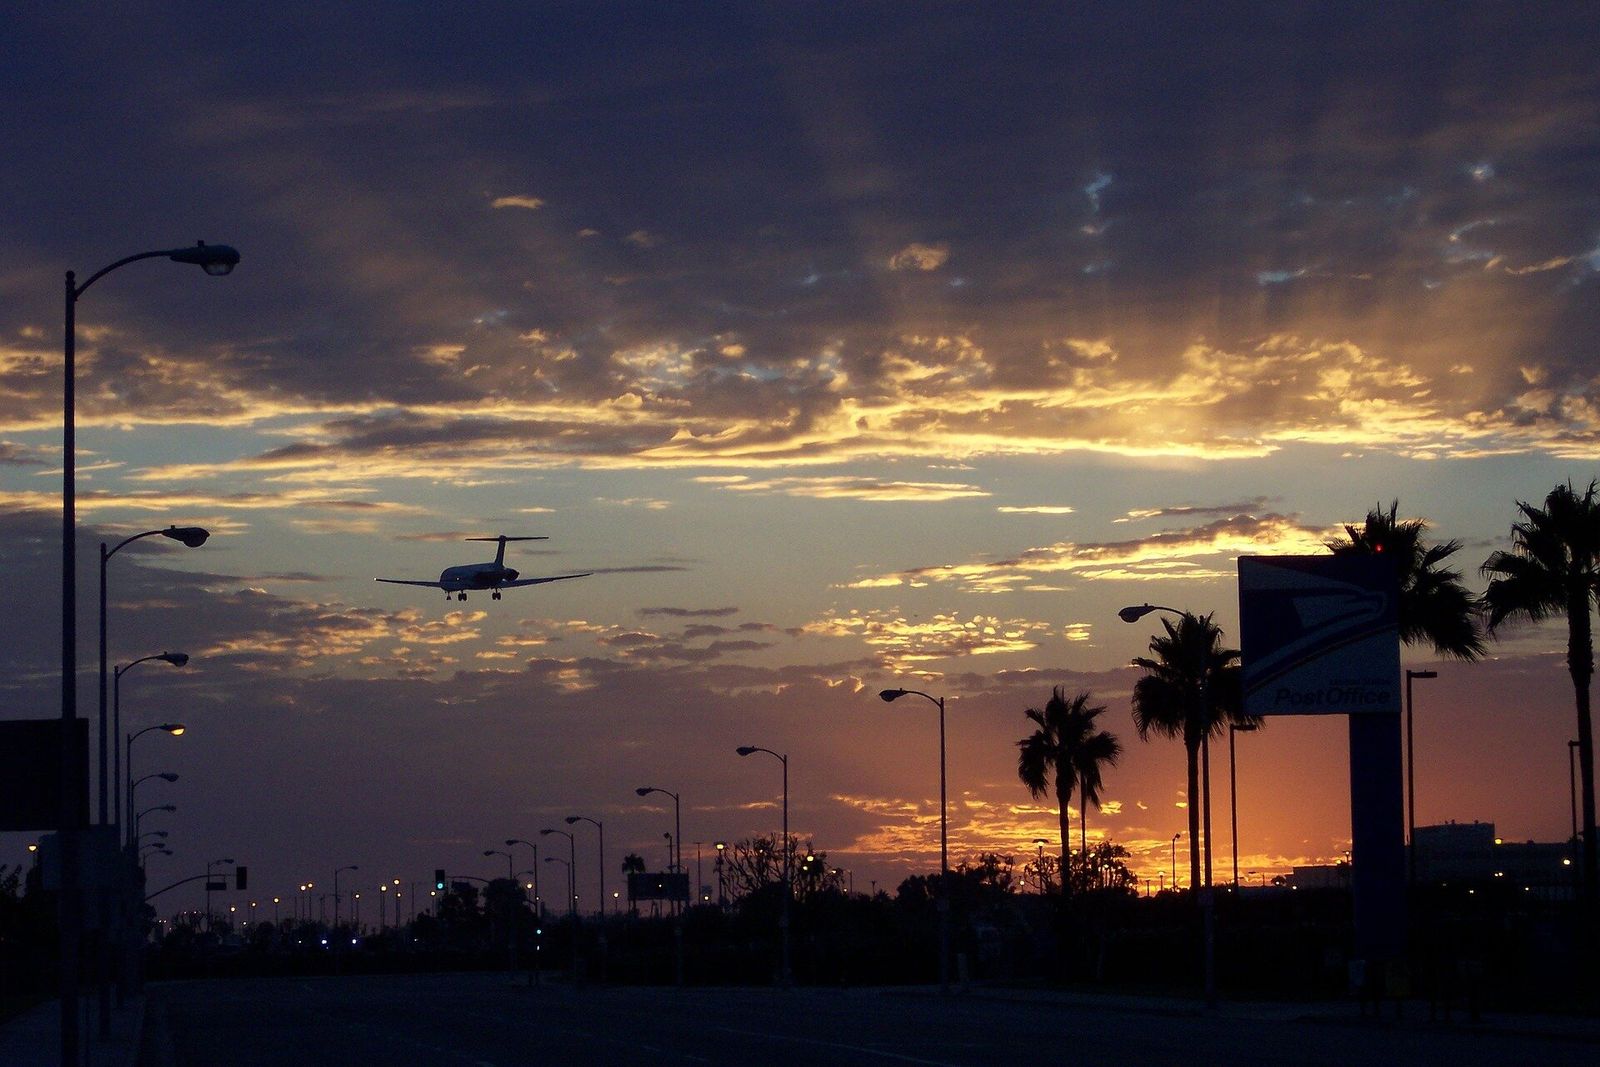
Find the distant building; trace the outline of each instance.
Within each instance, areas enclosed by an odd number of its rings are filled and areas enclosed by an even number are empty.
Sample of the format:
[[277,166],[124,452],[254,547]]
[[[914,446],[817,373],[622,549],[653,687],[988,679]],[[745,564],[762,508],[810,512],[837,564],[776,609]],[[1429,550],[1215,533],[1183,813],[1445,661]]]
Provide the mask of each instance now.
[[1414,841],[1417,882],[1424,884],[1460,882],[1509,884],[1542,899],[1566,899],[1576,892],[1576,858],[1569,843],[1505,842],[1496,835],[1494,824],[1475,822],[1416,827]]
[[1287,880],[1288,885],[1293,888],[1302,890],[1323,889],[1350,889],[1350,867],[1346,862],[1337,864],[1294,866]]

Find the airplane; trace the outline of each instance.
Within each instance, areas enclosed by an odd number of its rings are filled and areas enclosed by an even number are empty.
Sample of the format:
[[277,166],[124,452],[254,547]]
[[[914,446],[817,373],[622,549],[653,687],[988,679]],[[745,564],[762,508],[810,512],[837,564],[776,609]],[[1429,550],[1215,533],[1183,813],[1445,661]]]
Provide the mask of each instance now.
[[520,578],[517,570],[505,566],[503,560],[506,543],[514,541],[547,540],[547,537],[515,537],[502,535],[494,537],[470,537],[463,540],[496,542],[498,546],[494,562],[454,566],[445,569],[437,581],[432,581],[377,578],[377,582],[443,589],[448,602],[454,594],[459,601],[467,600],[467,590],[490,590],[492,599],[499,600],[503,589],[540,584],[589,576],[592,572],[533,578]]

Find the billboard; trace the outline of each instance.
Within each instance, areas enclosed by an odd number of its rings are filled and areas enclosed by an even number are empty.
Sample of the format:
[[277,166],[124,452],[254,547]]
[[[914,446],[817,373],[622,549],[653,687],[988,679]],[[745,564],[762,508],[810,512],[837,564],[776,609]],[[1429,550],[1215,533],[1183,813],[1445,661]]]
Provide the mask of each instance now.
[[[0,831],[34,831],[60,829],[62,813],[62,741],[63,719],[0,720]],[[81,769],[75,791],[79,823],[83,822],[88,810],[88,720],[78,718],[70,720],[68,731],[73,752],[72,765]]]
[[628,877],[628,891],[630,901],[672,901],[687,902],[689,898],[689,882],[687,873],[649,873],[629,872]]
[[1245,712],[1253,715],[1398,713],[1401,709],[1397,585],[1392,563],[1381,556],[1320,555],[1316,556],[1244,556],[1239,559],[1240,627]]

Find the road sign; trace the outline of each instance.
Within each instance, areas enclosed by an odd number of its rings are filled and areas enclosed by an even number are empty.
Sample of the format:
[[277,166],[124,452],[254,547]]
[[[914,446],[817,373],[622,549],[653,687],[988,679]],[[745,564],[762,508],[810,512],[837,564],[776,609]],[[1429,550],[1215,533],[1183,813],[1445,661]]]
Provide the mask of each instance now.
[[1240,628],[1245,711],[1253,715],[1398,713],[1400,709],[1400,671],[1398,625],[1398,592],[1392,563],[1381,556],[1244,556],[1239,559]]
[[[0,831],[34,831],[59,829],[61,825],[62,719],[0,720]],[[73,751],[72,766],[81,770],[76,788],[79,813],[88,811],[88,780],[86,772],[88,757],[88,720],[79,718],[70,721],[69,736]]]
[[689,898],[689,882],[687,873],[645,873],[631,872],[628,876],[629,899],[635,901],[672,901],[687,902]]

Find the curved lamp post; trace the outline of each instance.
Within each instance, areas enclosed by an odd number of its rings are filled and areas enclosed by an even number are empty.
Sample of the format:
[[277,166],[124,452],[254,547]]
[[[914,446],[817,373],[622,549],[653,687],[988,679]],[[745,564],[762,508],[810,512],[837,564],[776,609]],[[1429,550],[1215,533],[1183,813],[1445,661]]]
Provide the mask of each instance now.
[[[185,724],[173,722],[168,722],[145,728],[131,734],[126,738],[124,763],[130,781],[127,799],[127,809],[130,813],[134,811],[132,784],[133,773],[132,750],[133,742],[146,733],[160,731],[176,737],[184,734],[187,729]],[[129,830],[134,830],[137,824],[136,820]]]
[[600,982],[605,983],[607,979],[607,950],[604,831],[603,822],[587,816],[573,815],[565,817],[566,824],[571,826],[581,821],[590,823],[596,827],[598,832],[599,916],[599,924],[597,938],[600,960]]
[[[660,793],[672,797],[674,801],[674,831],[669,842],[669,849],[680,849],[676,852],[669,851],[669,856],[675,857],[672,866],[676,869],[681,869],[681,803],[679,794],[659,787],[646,786],[635,788],[636,795],[644,797],[654,793]],[[683,909],[680,902],[675,900],[674,951],[675,985],[682,987],[684,983],[683,937]]]
[[[113,668],[113,712],[114,736],[121,736],[120,707],[120,680],[122,676],[140,664],[153,661],[162,661],[181,668],[187,664],[190,658],[186,653],[176,652],[162,652],[137,659]],[[120,798],[124,767],[118,765],[114,780],[117,784],[119,798],[113,822],[121,823],[122,811]],[[131,780],[132,774],[132,767],[130,762],[126,767],[127,778]],[[128,804],[131,810],[131,798]]]
[[138,827],[144,816],[155,812],[175,813],[177,809],[176,805],[170,803],[154,806],[140,811],[134,816],[133,821],[135,833],[138,834]]
[[[105,542],[100,543],[99,584],[99,640],[98,701],[100,738],[99,753],[99,822],[104,825],[107,821],[107,750],[108,746],[107,723],[107,623],[108,611],[107,588],[107,565],[110,558],[130,543],[152,536],[163,536],[191,547],[199,547],[209,538],[209,532],[201,527],[184,527],[170,526],[165,529],[148,531],[126,538],[108,550]],[[112,773],[110,790],[118,799],[113,823],[120,825],[120,766]],[[120,723],[117,723],[109,736],[114,738],[120,735]]]
[[[61,932],[60,997],[60,1045],[62,1062],[75,1063],[81,1058],[77,1018],[81,931],[79,892],[79,855],[76,831],[86,820],[87,813],[78,810],[74,784],[86,769],[77,765],[72,743],[72,723],[76,718],[76,583],[75,402],[75,330],[77,301],[101,277],[127,264],[148,258],[161,258],[202,267],[209,275],[226,275],[240,262],[239,253],[229,245],[197,246],[144,252],[125,257],[93,273],[80,286],[73,271],[65,272],[63,404],[61,683],[61,870],[63,890],[60,895]],[[109,1014],[103,1005],[100,1023],[102,1035],[109,1035]],[[103,748],[101,772],[104,787]]]
[[605,872],[604,849],[604,827],[601,821],[586,816],[572,815],[565,818],[566,825],[572,826],[581,821],[589,823],[597,827],[598,837],[598,864],[600,903],[600,917],[603,921],[605,917]]
[[950,977],[949,885],[946,757],[945,698],[937,698],[923,692],[904,689],[888,689],[880,692],[880,698],[886,702],[892,702],[906,695],[920,696],[936,705],[939,711],[940,750],[940,889],[938,901],[940,944],[940,957],[939,964],[941,991],[948,994]]
[[787,756],[761,746],[740,746],[735,750],[740,757],[747,757],[758,752],[768,754],[779,760],[782,766],[783,797],[782,802],[783,893],[780,916],[781,951],[780,970],[780,984],[787,986],[792,980],[790,936],[790,914],[792,889],[791,852],[789,841],[789,801]]
[[514,863],[512,855],[508,850],[486,849],[482,854],[486,857],[498,855],[503,856],[507,859],[508,868],[508,879],[514,881],[515,877],[513,869]]
[[[340,895],[339,888],[339,875],[344,871],[358,871],[360,866],[352,864],[336,868],[333,875],[334,887],[334,905],[333,928],[336,935],[339,923]],[[334,943],[337,945],[339,939],[335,936]]]
[[539,831],[540,836],[558,835],[566,837],[569,842],[569,885],[568,889],[569,907],[569,913],[575,927],[578,920],[576,905],[575,882],[576,863],[575,858],[575,835],[568,831],[546,828]]
[[532,870],[534,878],[532,887],[536,926],[542,919],[542,903],[539,892],[538,879],[539,849],[537,843],[523,839],[506,839],[505,844],[508,849],[519,844],[525,845],[532,849],[534,858],[534,866]]

